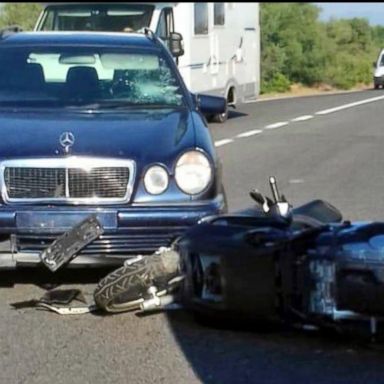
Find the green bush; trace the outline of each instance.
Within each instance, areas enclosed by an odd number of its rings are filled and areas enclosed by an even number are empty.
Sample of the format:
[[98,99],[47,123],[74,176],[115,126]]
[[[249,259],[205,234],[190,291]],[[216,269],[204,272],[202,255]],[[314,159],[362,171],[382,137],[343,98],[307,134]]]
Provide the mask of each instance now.
[[289,90],[291,84],[289,80],[281,73],[277,73],[268,81],[264,81],[262,84],[261,93],[278,92],[285,92]]
[[372,75],[371,62],[369,57],[359,57],[346,52],[342,52],[334,56],[326,70],[324,78],[325,82],[335,87],[343,89],[349,89],[358,84],[369,84],[372,80]]
[[25,30],[32,30],[37,22],[38,17],[40,13],[43,8],[41,4],[37,3],[5,3],[1,11],[0,20],[0,26],[1,28],[12,25],[17,25],[21,26]]
[[326,21],[321,23],[318,19],[320,9],[312,3],[260,3],[261,49],[261,92],[282,92],[288,90],[291,83],[301,83],[308,86],[324,83],[342,89],[348,89],[358,84],[369,84],[372,80],[372,61],[376,59],[379,51],[384,42],[384,27],[372,27],[366,19],[358,18]]

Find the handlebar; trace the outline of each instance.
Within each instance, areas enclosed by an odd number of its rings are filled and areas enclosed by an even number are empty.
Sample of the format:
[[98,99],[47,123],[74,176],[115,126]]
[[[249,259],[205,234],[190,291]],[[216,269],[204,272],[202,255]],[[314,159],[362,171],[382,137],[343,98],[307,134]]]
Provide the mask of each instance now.
[[278,188],[276,178],[271,175],[269,182],[273,197],[273,200],[266,196],[262,195],[259,191],[255,189],[250,192],[250,195],[265,215],[269,217],[282,219],[289,223],[293,222],[298,223],[305,224],[306,226],[315,227],[330,223],[342,223],[342,215],[340,211],[330,204],[322,200],[314,200],[299,207],[292,209],[292,207],[288,202],[283,194],[281,196]]

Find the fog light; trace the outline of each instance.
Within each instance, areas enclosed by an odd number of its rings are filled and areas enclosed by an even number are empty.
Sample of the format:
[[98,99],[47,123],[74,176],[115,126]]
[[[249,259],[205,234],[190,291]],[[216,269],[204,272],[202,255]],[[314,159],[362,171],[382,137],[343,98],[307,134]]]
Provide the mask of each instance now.
[[144,180],[144,185],[148,193],[156,195],[163,193],[167,188],[169,183],[169,179],[167,171],[163,167],[155,165],[148,169],[145,175]]

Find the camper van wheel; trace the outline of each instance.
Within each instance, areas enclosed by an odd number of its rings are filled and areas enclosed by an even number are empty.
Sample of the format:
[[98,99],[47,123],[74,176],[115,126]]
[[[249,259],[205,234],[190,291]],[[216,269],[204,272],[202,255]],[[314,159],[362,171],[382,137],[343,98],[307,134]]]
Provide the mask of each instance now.
[[220,123],[224,123],[228,118],[229,114],[228,105],[235,105],[236,103],[236,95],[235,86],[234,88],[233,86],[229,88],[226,99],[227,100],[226,111],[222,114],[220,114],[212,116],[210,120],[213,122]]
[[228,112],[228,107],[226,107],[226,111],[224,113],[215,115],[212,116],[211,121],[217,123],[224,123],[228,118],[229,110]]

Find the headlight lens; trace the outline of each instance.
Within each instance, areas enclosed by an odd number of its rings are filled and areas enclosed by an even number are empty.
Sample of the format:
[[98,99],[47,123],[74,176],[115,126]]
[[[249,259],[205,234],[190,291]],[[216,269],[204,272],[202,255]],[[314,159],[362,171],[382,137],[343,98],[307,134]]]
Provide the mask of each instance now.
[[169,181],[168,173],[163,167],[155,165],[149,168],[145,174],[144,179],[144,184],[146,189],[150,194],[157,195],[163,193],[167,189]]
[[180,189],[184,192],[192,195],[200,193],[207,187],[211,180],[212,176],[212,171],[210,163],[206,156],[202,153],[197,151],[190,151],[182,155],[176,164],[175,177],[177,183]]

